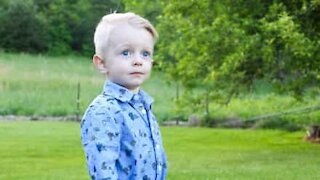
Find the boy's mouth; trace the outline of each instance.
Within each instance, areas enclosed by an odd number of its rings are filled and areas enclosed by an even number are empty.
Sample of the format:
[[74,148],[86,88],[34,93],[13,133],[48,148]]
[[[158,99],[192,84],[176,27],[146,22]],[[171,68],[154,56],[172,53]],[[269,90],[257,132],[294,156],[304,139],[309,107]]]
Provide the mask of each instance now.
[[141,72],[133,72],[129,74],[133,75],[143,75],[143,73]]
[[133,72],[131,73],[130,74],[130,75],[137,76],[143,75],[145,73],[139,72]]

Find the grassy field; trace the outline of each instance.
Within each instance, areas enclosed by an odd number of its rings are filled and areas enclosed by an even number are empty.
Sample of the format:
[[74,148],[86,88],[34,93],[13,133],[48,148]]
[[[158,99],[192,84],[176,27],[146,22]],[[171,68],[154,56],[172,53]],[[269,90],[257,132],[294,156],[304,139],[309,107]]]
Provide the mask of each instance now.
[[[80,114],[82,114],[92,99],[101,92],[102,87],[105,80],[95,69],[92,64],[90,58],[72,56],[56,57],[51,57],[39,55],[18,54],[0,53],[0,115],[43,115],[56,116],[75,115],[77,111],[76,107],[77,83],[81,83]],[[231,103],[227,106],[216,105],[214,101],[210,104],[210,113],[213,118],[218,119],[245,119],[259,115],[282,111],[319,104],[320,98],[317,94],[311,95],[303,101],[298,101],[288,95],[279,95],[270,93],[270,87],[264,84],[257,84],[255,88],[255,92],[244,94],[237,98],[232,99]],[[175,108],[173,99],[175,95],[175,88],[166,83],[164,74],[158,71],[154,71],[150,80],[142,87],[153,96],[155,100],[153,110],[160,121],[169,120],[177,116],[173,113]],[[284,117],[286,120],[305,125],[316,123],[320,123],[320,111],[310,113],[298,114]],[[194,104],[184,106],[192,111],[184,112],[183,116],[186,120],[194,109]],[[204,111],[200,110],[199,115],[203,117]]]
[[[12,54],[0,53],[0,115],[14,114],[15,115],[49,115],[57,116],[72,115],[76,114],[77,85],[79,81],[81,86],[80,99],[80,110],[82,114],[88,105],[101,91],[105,80],[95,69],[90,58],[76,57],[72,56],[60,57],[50,57],[38,55],[18,54]],[[154,72],[151,80],[147,81],[144,87],[156,100],[154,107],[155,114],[159,114],[159,119],[164,119],[169,116],[171,106],[173,106],[171,88],[162,80],[163,75],[158,72]]]
[[[284,131],[276,130],[235,130],[196,128],[162,127],[163,138],[169,161],[169,170],[168,179],[176,180],[195,179],[193,180],[218,179],[266,179],[311,180],[320,178],[319,166],[320,162],[319,152],[320,150],[320,145],[308,143],[303,141],[304,132],[289,133]],[[5,121],[0,123],[0,179],[26,179],[35,180],[39,179],[44,180],[50,179],[55,180],[71,180],[75,179],[79,180],[88,178],[79,136],[79,124],[74,122],[51,122],[39,121],[27,122],[23,121],[9,122]]]

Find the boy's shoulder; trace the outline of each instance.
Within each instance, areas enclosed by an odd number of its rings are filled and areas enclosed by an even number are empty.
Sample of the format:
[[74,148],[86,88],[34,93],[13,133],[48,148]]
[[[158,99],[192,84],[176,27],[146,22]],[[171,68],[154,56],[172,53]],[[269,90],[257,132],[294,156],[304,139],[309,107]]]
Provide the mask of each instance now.
[[96,110],[102,111],[108,112],[106,111],[111,112],[117,109],[118,109],[119,106],[117,101],[116,98],[113,97],[105,94],[100,94],[91,102],[87,110],[97,111]]
[[119,115],[119,113],[121,110],[121,109],[117,101],[114,97],[102,94],[100,94],[93,100],[87,108],[82,119],[81,126],[86,123],[84,122],[90,123],[97,123],[101,121],[106,118],[111,118]]
[[87,108],[82,118],[81,123],[81,128],[83,131],[86,130],[91,127],[105,127],[107,123],[109,127],[115,128],[119,128],[119,122],[121,119],[121,108],[118,103],[116,99],[114,97],[102,94],[100,94],[93,100]]

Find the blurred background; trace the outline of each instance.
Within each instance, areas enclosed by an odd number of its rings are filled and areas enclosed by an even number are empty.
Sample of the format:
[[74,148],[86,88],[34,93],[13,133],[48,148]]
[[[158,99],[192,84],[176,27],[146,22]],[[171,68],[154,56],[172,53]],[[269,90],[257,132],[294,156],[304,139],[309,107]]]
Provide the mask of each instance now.
[[[320,176],[315,169],[320,160],[315,154],[319,147],[303,144],[302,140],[307,129],[310,134],[309,126],[317,126],[320,122],[320,0],[276,0],[272,1],[260,0],[188,0],[182,1],[172,0],[0,0],[0,163],[0,179],[87,179],[86,170],[78,134],[78,122],[86,108],[93,98],[100,93],[105,79],[96,71],[91,62],[94,53],[93,38],[95,27],[103,15],[111,13],[132,11],[148,19],[156,28],[160,36],[156,46],[154,59],[156,63],[151,79],[142,87],[156,99],[153,109],[161,125],[197,126],[196,129],[162,126],[164,138],[173,169],[169,174],[169,179],[204,179],[225,178],[256,179],[261,174],[268,179],[280,178],[289,179],[300,177],[312,179]],[[276,162],[274,166],[270,166],[270,159],[259,159],[263,156],[269,156]],[[279,168],[288,164],[285,158],[292,158],[292,165],[287,168]],[[33,174],[29,165],[40,162]],[[310,167],[304,169],[298,165],[305,160]],[[193,163],[185,163],[186,157],[195,157]],[[61,156],[68,157],[77,155],[76,159],[62,160]],[[72,122],[55,123],[50,120],[69,120]],[[283,154],[287,147],[291,147],[294,151]],[[221,152],[230,152],[230,156],[221,157]],[[181,144],[181,149],[177,148],[175,144]],[[20,175],[16,170],[22,168]],[[296,174],[289,173],[298,169]],[[217,128],[208,130],[208,126]],[[233,130],[225,128],[242,128]],[[211,154],[209,160],[206,154]],[[52,139],[56,143],[49,143]],[[73,175],[67,172],[74,171]]]

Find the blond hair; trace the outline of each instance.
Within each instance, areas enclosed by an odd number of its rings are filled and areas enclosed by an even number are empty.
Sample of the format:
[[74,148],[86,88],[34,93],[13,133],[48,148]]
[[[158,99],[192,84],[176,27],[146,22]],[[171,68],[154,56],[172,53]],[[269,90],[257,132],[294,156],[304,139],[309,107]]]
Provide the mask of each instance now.
[[135,14],[131,12],[127,12],[129,13],[114,13],[103,16],[97,26],[94,35],[94,39],[95,51],[96,55],[103,57],[105,52],[104,52],[108,44],[108,40],[111,32],[115,26],[121,24],[126,23],[135,27],[142,28],[148,31],[152,36],[155,44],[158,38],[158,34],[156,30],[152,24],[147,20],[138,15]]

